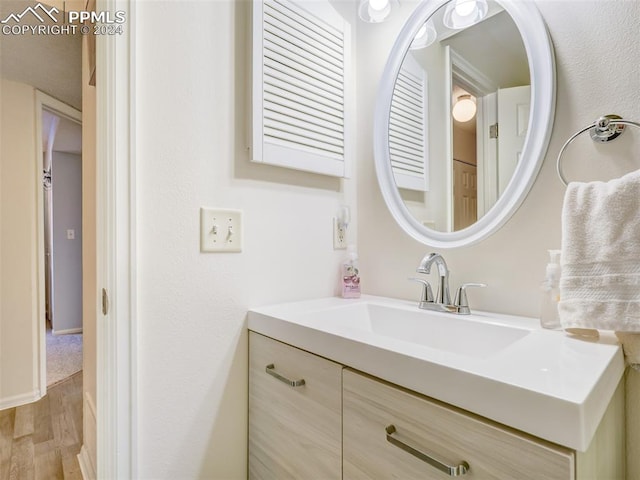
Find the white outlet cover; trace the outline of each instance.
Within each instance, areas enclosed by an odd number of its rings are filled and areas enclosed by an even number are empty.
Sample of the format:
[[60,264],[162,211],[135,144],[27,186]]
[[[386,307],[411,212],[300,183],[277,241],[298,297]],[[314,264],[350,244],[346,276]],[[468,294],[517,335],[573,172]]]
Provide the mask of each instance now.
[[335,217],[333,217],[333,246],[334,250],[338,250],[347,249],[346,228],[340,229],[338,225],[338,219]]
[[242,210],[202,207],[200,210],[200,248],[201,252],[221,252],[236,253],[242,251]]

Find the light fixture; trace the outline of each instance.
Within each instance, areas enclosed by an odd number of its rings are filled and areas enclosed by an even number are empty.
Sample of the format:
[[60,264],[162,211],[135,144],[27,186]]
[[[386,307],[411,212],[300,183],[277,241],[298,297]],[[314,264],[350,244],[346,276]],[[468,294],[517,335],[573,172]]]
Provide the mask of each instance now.
[[486,16],[488,9],[487,0],[452,0],[447,7],[444,14],[443,21],[444,25],[451,29],[460,29],[468,27],[481,21]]
[[360,0],[358,12],[360,19],[368,23],[381,23],[388,17],[391,12],[392,8],[398,5],[398,0]]
[[424,48],[428,46],[434,42],[437,36],[437,33],[432,20],[430,18],[426,23],[422,25],[411,44],[409,49],[414,50]]
[[459,96],[454,105],[452,110],[452,114],[455,120],[459,122],[468,122],[475,116],[476,112],[476,103],[474,98],[469,94],[464,94]]

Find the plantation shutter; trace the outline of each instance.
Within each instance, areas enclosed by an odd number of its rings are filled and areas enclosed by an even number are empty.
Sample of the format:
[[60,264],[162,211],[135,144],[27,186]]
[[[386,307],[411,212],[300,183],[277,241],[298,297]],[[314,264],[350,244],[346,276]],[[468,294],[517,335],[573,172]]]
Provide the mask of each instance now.
[[428,153],[427,130],[427,84],[426,73],[410,53],[405,57],[396,82],[392,99],[390,119],[390,132],[389,143],[392,168],[396,185],[401,188],[420,191],[428,191]]
[[349,26],[327,1],[254,0],[253,27],[253,161],[335,176],[346,176],[345,162],[349,154],[347,128],[349,116],[346,108],[349,79],[347,71],[350,67],[348,41],[350,33]]

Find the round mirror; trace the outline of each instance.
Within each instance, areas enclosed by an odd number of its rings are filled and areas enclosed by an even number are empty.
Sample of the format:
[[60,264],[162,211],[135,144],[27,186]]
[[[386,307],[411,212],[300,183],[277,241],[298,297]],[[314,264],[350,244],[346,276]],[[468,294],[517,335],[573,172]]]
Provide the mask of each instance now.
[[374,148],[377,176],[386,204],[399,225],[416,240],[434,247],[447,248],[473,244],[486,237],[503,225],[521,204],[531,187],[543,162],[553,123],[555,104],[555,70],[552,46],[540,13],[532,2],[480,0],[425,0],[419,4],[402,29],[393,47],[382,77],[376,105],[374,132]]

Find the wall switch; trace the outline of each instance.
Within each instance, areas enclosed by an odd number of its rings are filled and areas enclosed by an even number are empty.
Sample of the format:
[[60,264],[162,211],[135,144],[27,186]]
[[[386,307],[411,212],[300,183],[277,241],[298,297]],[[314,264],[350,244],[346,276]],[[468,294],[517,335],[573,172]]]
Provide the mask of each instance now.
[[347,235],[346,228],[339,222],[338,218],[334,217],[333,220],[333,246],[334,250],[343,249],[347,249]]
[[75,239],[75,230],[71,229],[67,229],[67,239],[71,240]]
[[242,210],[220,209],[202,207],[200,210],[200,252],[242,252]]

